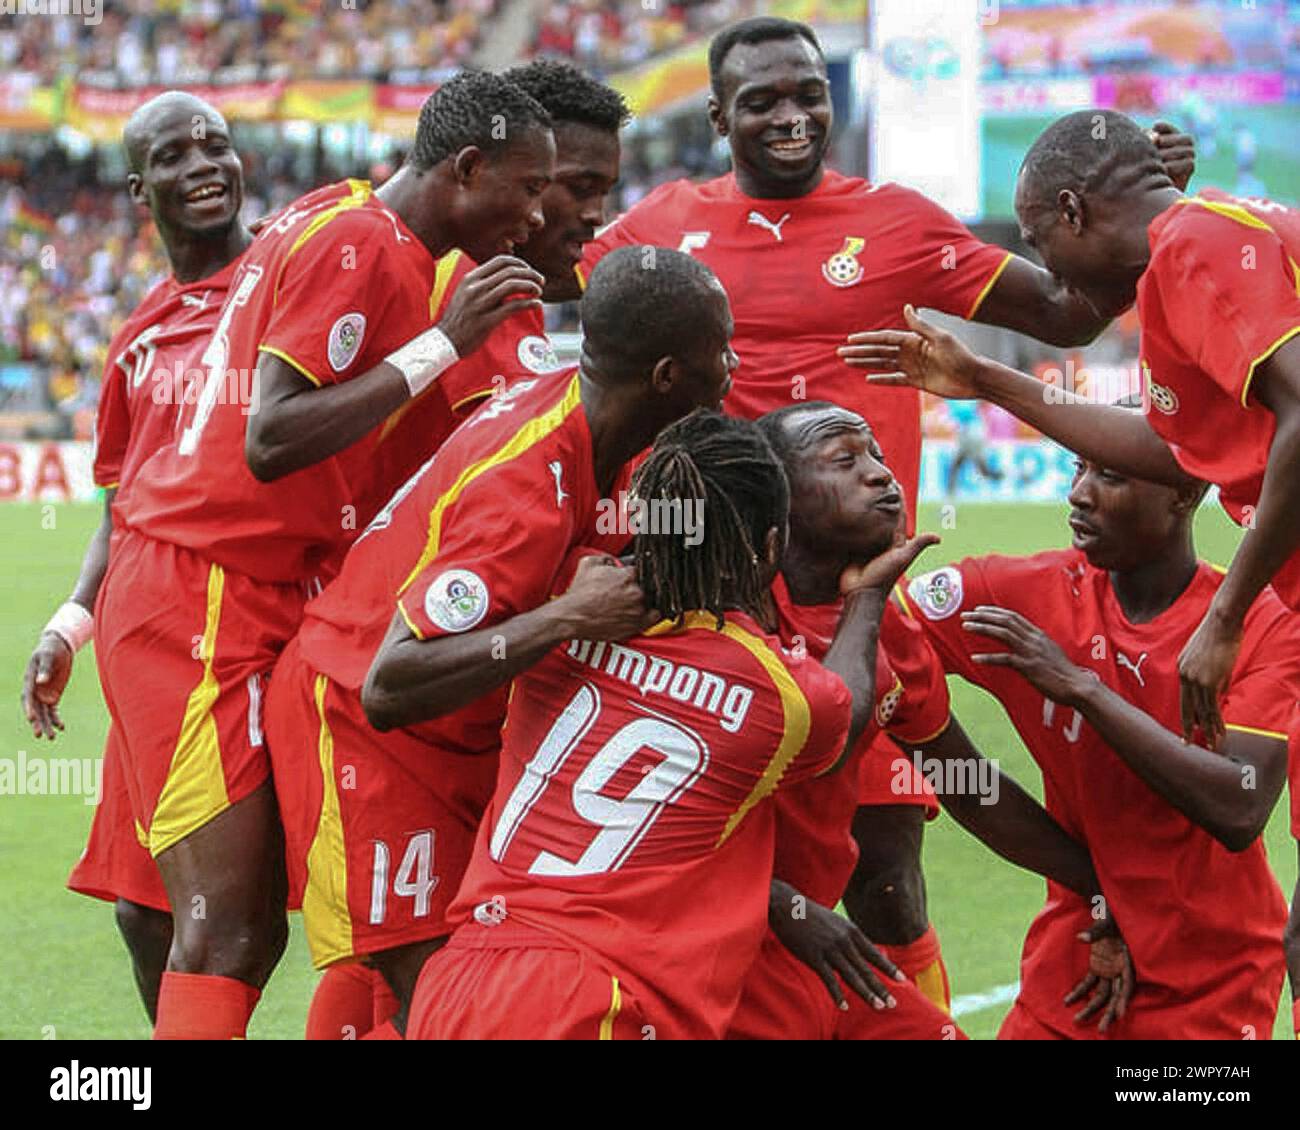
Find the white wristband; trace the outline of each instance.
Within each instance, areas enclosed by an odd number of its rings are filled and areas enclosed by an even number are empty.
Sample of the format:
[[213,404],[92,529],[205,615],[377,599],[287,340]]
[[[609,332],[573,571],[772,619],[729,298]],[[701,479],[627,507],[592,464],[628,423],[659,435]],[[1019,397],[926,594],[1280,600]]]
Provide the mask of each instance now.
[[459,360],[459,356],[452,342],[438,327],[434,326],[420,334],[384,359],[401,371],[408,385],[412,397],[418,396],[444,371]]
[[91,639],[93,631],[93,617],[83,606],[76,602],[70,600],[63,603],[45,627],[43,631],[54,633],[66,643],[74,654]]

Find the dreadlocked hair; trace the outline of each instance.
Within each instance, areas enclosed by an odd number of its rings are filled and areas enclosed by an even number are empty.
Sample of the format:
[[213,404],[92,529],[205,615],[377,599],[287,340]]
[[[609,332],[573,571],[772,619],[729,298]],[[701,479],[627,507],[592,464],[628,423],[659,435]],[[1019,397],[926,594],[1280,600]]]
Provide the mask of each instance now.
[[687,611],[707,611],[715,616],[720,630],[727,608],[740,608],[761,619],[770,579],[762,555],[769,529],[785,530],[788,514],[789,490],[785,473],[760,430],[752,422],[699,409],[661,432],[650,454],[635,476],[632,493],[636,534],[632,546],[639,580],[648,604],[680,626]]

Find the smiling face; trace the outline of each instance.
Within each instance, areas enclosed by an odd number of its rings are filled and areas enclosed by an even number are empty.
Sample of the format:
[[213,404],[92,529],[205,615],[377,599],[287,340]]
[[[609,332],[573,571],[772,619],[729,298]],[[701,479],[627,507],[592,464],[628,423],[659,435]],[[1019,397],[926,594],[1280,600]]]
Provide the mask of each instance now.
[[161,232],[204,238],[226,232],[237,220],[243,201],[242,165],[231,143],[227,125],[220,115],[196,100],[176,100],[160,106],[138,125],[132,149],[135,170],[128,174],[128,188],[134,202],[148,206]]
[[605,200],[619,177],[620,146],[617,134],[578,122],[557,122],[554,128],[556,148],[555,176],[541,197],[544,225],[519,250],[519,255],[546,277],[544,300],[549,302],[568,301],[580,298],[581,290],[574,269],[582,257],[584,247],[604,222]]
[[1170,487],[1120,475],[1096,464],[1076,459],[1076,471],[1068,498],[1071,508],[1068,519],[1073,547],[1083,552],[1095,568],[1127,573],[1161,558],[1174,538],[1181,536],[1190,512],[1188,496]]
[[791,488],[791,539],[822,556],[841,556],[854,561],[869,561],[890,547],[904,511],[904,498],[866,421],[856,414],[838,407],[813,408],[791,414],[783,423],[797,459],[786,462]]
[[449,218],[454,244],[464,249],[480,265],[496,255],[513,253],[544,227],[542,198],[555,172],[556,147],[550,128],[532,127],[517,135],[509,145],[491,154],[470,145],[455,156],[455,170],[461,192],[461,205]]
[[799,36],[747,44],[738,44],[725,56],[720,69],[719,95],[709,99],[709,117],[719,135],[728,139],[737,173],[748,177],[766,195],[795,195],[816,185],[829,141],[833,115],[825,62],[813,46]]

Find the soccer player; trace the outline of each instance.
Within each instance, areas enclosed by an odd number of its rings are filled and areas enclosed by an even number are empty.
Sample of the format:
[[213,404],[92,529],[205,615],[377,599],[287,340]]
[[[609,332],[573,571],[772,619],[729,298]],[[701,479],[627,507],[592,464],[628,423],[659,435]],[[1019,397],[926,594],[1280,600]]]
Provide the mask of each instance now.
[[763,934],[773,850],[772,792],[833,768],[868,723],[874,702],[875,638],[887,590],[923,542],[900,546],[873,567],[849,567],[841,577],[845,610],[824,664],[792,657],[772,633],[767,593],[784,547],[789,502],[785,475],[754,423],[700,412],[666,430],[636,475],[635,496],[684,514],[694,501],[701,521],[639,531],[633,545],[637,578],[664,620],[636,639],[612,648],[578,634],[516,680],[510,705],[497,788],[452,914],[463,922],[421,975],[412,1014],[411,1035],[420,1038],[717,1038],[724,1033]]
[[[519,382],[481,408],[395,497],[349,554],[337,582],[308,607],[302,630],[276,666],[268,709],[269,741],[286,832],[291,884],[301,894],[308,942],[317,967],[362,958],[381,971],[401,1001],[408,1005],[420,967],[451,931],[446,918],[492,792],[509,681],[565,639],[623,639],[642,628],[645,610],[631,571],[587,563],[565,595],[547,603],[570,551],[579,544],[618,550],[630,539],[626,524],[604,522],[629,482],[625,465],[647,447],[661,428],[699,406],[718,406],[737,361],[729,345],[732,322],[725,295],[708,269],[679,252],[627,247],[601,264],[583,298],[584,350],[578,371]],[[381,1034],[390,1037],[404,1028],[404,1009]]]
[[[143,460],[172,439],[185,391],[184,377],[197,368],[239,259],[252,238],[240,219],[243,194],[242,167],[221,113],[189,93],[169,91],[152,98],[133,113],[122,135],[128,163],[127,187],[135,203],[149,208],[172,273],[149,292],[116,333],[108,347],[96,421],[94,481],[105,493],[104,518],[88,543],[74,590],[44,629],[26,668],[23,705],[36,737],[54,738],[63,727],[57,707],[71,675],[75,654],[93,635],[93,613],[107,563],[114,529],[113,506]],[[104,751],[102,794],[95,811],[88,843],[68,882],[70,889],[114,902],[116,920],[131,956],[136,983],[151,1021],[155,1018],[159,985],[171,940],[171,912],[157,866],[138,840],[131,816],[116,728],[110,728]]]
[[[1180,739],[1177,657],[1224,583],[1223,573],[1195,558],[1191,520],[1206,486],[1188,482],[1176,487],[1130,478],[1090,461],[1080,461],[1070,495],[1073,547],[1021,558],[973,557],[914,579],[906,591],[907,607],[927,633],[946,669],[991,692],[1001,703],[1043,773],[1047,810],[1088,849],[1110,915],[1122,930],[1136,973],[1136,988],[1124,1014],[1108,1027],[1116,1039],[1266,1038],[1271,1034],[1285,970],[1281,940],[1287,907],[1259,839],[1285,780],[1288,736],[1295,733],[1300,682],[1300,623],[1271,590],[1263,591],[1245,615],[1242,644],[1225,699],[1226,736],[1219,751]],[[1005,1038],[1076,1038],[1094,1033],[1074,1026],[1065,997],[1088,967],[1076,935],[1093,925],[1090,901],[1049,881],[1047,903],[1029,930],[1022,956],[1020,994],[999,1035]]]
[[[713,37],[709,52],[709,120],[730,148],[733,172],[702,184],[680,179],[656,188],[585,248],[583,269],[588,270],[607,250],[625,243],[654,244],[686,250],[715,270],[732,300],[740,364],[726,408],[750,419],[800,400],[830,400],[869,419],[910,509],[918,498],[921,438],[919,396],[875,389],[835,354],[846,333],[862,328],[903,328],[903,301],[1030,334],[1054,344],[1075,345],[1092,340],[1110,319],[1044,269],[1004,249],[980,241],[943,208],[911,189],[843,175],[824,165],[834,121],[825,61],[814,32],[801,22],[763,17],[733,23]],[[907,845],[919,842],[921,806],[896,814],[898,834],[882,833],[876,871],[863,879],[884,897],[875,926],[879,936],[896,943],[906,965],[929,971],[929,982],[938,987],[938,950],[921,900],[915,914],[898,911],[905,900],[902,875],[920,876],[920,860]],[[1160,123],[1155,134],[1173,175],[1185,184],[1193,169],[1191,139]]]
[[[519,89],[492,75],[465,75],[444,84],[426,103],[408,161],[378,192],[355,180],[307,194],[261,232],[245,254],[203,358],[204,383],[176,438],[142,465],[121,510],[127,528],[105,574],[96,648],[111,713],[122,737],[132,811],[164,878],[175,916],[171,955],[160,993],[156,1036],[242,1037],[247,1020],[285,942],[283,853],[260,717],[265,677],[300,622],[303,603],[336,570],[347,546],[393,491],[439,443],[454,423],[444,402],[420,395],[512,312],[538,300],[540,277],[506,252],[542,224],[538,200],[553,170],[554,146],[545,111]],[[464,279],[436,326],[430,326],[437,281],[436,257],[456,245],[487,261]]]
[[1300,488],[1300,296],[1300,215],[1268,200],[1239,200],[1213,191],[1186,198],[1167,174],[1147,134],[1129,119],[1111,110],[1067,115],[1048,128],[1031,147],[1020,173],[1015,204],[1023,233],[1052,270],[1098,310],[1115,311],[1136,300],[1141,327],[1141,365],[1148,408],[1144,414],[1086,402],[1059,389],[1047,396],[1041,382],[971,354],[952,338],[909,313],[910,331],[854,334],[840,353],[859,367],[893,370],[878,383],[907,385],[955,398],[981,397],[997,403],[1086,458],[1121,472],[1176,486],[1191,477],[1216,483],[1227,512],[1247,530],[1229,570],[1180,659],[1183,734],[1190,739],[1198,726],[1215,748],[1225,738],[1219,702],[1234,665],[1247,612],[1269,582],[1289,607],[1300,608],[1300,524],[1293,519]]
[[[878,956],[860,914],[862,900],[850,900],[848,891],[865,825],[884,824],[869,843],[882,842],[896,827],[892,809],[915,797],[937,807],[933,794],[909,761],[885,755],[873,739],[881,729],[927,758],[980,758],[950,713],[943,669],[920,629],[891,602],[884,609],[876,659],[875,712],[840,773],[781,789],[776,798],[776,847],[768,930],[728,1034],[735,1039],[942,1039],[962,1036],[947,1013],[909,979],[884,987],[870,966],[893,976],[896,964]],[[843,607],[838,578],[851,564],[871,561],[893,546],[903,514],[902,496],[868,424],[856,414],[825,402],[811,402],[770,412],[758,422],[784,466],[791,488],[790,541],[773,589],[784,644],[817,660],[825,654]],[[1021,852],[1006,852],[1007,836],[990,840],[1013,861],[1057,878],[1088,896],[1098,890],[1086,852],[1011,782],[1002,780],[1000,818],[1014,825]],[[885,801],[859,810],[860,798],[870,787]],[[852,923],[832,911],[843,895]]]

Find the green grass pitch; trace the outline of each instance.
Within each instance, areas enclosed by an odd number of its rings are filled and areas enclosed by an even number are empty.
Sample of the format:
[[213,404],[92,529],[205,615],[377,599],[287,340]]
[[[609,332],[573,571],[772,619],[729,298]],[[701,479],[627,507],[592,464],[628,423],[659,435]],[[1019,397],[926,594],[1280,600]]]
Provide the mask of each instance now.
[[[0,1038],[145,1038],[150,1033],[108,905],[65,891],[64,881],[84,842],[92,811],[78,796],[0,796]],[[926,833],[925,859],[931,914],[939,931],[956,998],[990,992],[1016,980],[1021,939],[1044,894],[1042,881],[999,860],[943,816]],[[8,687],[0,717],[0,758],[38,753],[18,703],[22,670],[39,628],[72,585],[83,547],[99,516],[96,506],[0,506],[0,669]],[[955,528],[941,531],[944,541],[921,560],[928,568],[973,552],[1028,552],[1063,544],[1066,533],[1063,506],[969,505],[957,508]],[[296,915],[290,946],[249,1027],[251,1038],[299,1038],[316,976],[310,966]],[[998,706],[983,693],[953,681],[955,711],[982,749],[1041,797],[1040,778]],[[90,654],[80,656],[62,711],[67,728],[54,747],[39,747],[63,757],[99,757],[106,721]],[[1296,849],[1288,834],[1285,796],[1269,824],[1265,841],[1288,899],[1296,879]],[[1236,533],[1217,508],[1204,507],[1198,525],[1200,552],[1209,560],[1226,564],[1236,543]],[[959,1021],[973,1038],[991,1038],[1009,1005],[1003,1002],[963,1013]],[[1290,996],[1285,994],[1275,1035],[1289,1036]],[[923,508],[922,528],[941,529],[936,508]]]

